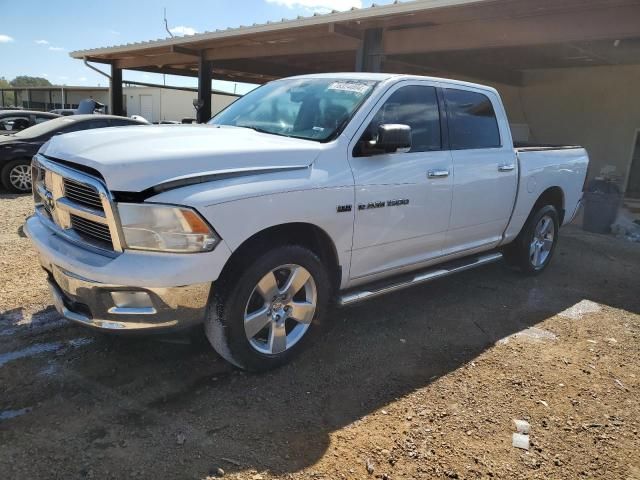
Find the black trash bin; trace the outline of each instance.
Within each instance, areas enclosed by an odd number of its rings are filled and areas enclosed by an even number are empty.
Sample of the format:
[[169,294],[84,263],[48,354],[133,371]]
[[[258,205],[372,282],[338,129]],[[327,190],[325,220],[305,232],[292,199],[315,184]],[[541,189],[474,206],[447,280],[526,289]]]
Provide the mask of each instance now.
[[583,230],[595,233],[611,233],[611,226],[615,221],[617,213],[622,201],[622,195],[620,189],[616,183],[602,179],[594,179],[588,185],[583,197],[584,207]]

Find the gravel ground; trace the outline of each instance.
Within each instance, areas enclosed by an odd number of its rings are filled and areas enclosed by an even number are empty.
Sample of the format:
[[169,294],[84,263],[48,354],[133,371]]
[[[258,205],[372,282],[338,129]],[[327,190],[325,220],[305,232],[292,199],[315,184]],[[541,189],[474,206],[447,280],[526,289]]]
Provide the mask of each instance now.
[[[221,475],[243,479],[430,479],[434,478],[571,479],[581,478],[640,479],[640,245],[586,233],[572,227],[564,228],[553,263],[543,276],[524,278],[498,263],[347,309],[333,311],[336,326],[318,343],[291,365],[264,375],[247,375],[230,368],[203,342],[190,343],[188,336],[122,338],[102,335],[65,322],[52,309],[34,251],[19,229],[31,209],[30,197],[0,195],[0,436],[0,479],[58,478],[175,478],[202,479]],[[531,425],[529,451],[512,448],[513,419],[524,419]]]

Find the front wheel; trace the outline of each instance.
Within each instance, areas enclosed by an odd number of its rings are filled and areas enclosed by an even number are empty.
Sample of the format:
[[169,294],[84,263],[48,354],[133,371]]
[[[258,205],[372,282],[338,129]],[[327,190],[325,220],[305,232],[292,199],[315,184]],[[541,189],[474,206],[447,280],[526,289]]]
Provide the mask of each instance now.
[[18,159],[10,162],[3,167],[1,175],[4,188],[10,192],[17,193],[26,193],[31,191],[31,186],[32,186],[30,161],[27,159]]
[[240,272],[228,272],[215,284],[205,328],[207,336],[216,351],[229,362],[243,369],[261,371],[272,369],[287,362],[317,336],[321,329],[330,294],[329,276],[317,255],[304,247],[292,245],[274,248],[258,258]]
[[549,264],[555,249],[558,240],[559,222],[559,216],[557,210],[552,205],[546,205],[531,214],[521,232],[512,244],[505,246],[504,253],[507,261],[521,270],[524,274],[536,275],[542,272]]

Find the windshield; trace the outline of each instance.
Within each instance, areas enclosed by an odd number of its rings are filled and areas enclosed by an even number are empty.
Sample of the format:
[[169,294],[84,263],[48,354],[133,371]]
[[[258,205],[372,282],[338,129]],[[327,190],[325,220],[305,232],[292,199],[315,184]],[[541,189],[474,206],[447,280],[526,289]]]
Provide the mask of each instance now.
[[274,81],[254,90],[232,104],[208,122],[213,125],[225,125],[250,128],[261,132],[319,141],[327,141],[338,135],[355,112],[370,94],[377,82],[365,80],[348,80],[320,78],[303,78]]
[[35,138],[55,131],[73,123],[74,123],[74,120],[64,117],[59,118],[55,118],[35,125],[15,133],[14,136],[19,137]]

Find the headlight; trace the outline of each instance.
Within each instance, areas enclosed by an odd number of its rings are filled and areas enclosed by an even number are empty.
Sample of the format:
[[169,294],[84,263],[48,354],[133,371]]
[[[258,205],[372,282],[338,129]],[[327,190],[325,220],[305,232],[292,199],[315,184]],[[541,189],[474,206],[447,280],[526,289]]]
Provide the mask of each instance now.
[[207,251],[213,250],[220,239],[203,218],[191,208],[168,205],[146,203],[138,204],[119,203],[117,206],[125,242],[126,248],[135,249],[187,253]]

